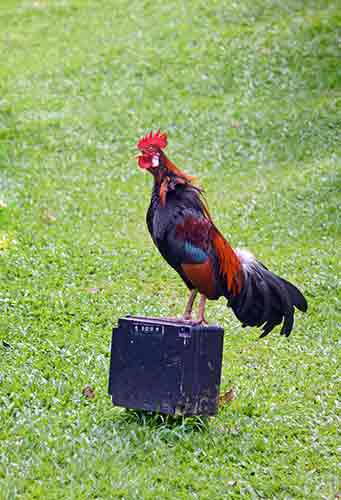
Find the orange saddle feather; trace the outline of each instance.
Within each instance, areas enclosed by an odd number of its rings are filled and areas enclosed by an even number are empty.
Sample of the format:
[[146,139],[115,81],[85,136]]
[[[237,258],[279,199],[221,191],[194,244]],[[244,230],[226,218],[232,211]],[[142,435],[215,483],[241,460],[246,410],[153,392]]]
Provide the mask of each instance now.
[[216,294],[216,289],[214,271],[211,258],[209,257],[204,263],[196,264],[182,264],[181,266],[186,276],[190,281],[192,285],[208,298],[215,298]]

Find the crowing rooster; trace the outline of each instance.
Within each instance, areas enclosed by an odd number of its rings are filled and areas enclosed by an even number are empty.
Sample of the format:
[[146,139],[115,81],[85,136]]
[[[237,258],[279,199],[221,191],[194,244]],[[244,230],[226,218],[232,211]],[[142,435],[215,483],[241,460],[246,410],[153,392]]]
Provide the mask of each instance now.
[[[138,142],[137,146],[140,151],[138,162],[141,169],[147,170],[154,176],[154,185],[150,204],[147,214],[147,225],[153,240],[162,256],[179,274],[189,289],[190,295],[182,319],[197,324],[206,323],[204,314],[206,299],[217,299],[222,296],[226,297],[228,304],[241,322],[243,327],[248,326],[262,327],[261,337],[268,335],[276,325],[283,323],[280,331],[281,335],[289,336],[293,328],[295,307],[302,311],[307,311],[307,302],[301,292],[292,284],[271,272],[248,251],[232,248],[214,224],[202,195],[202,190],[194,184],[194,178],[181,171],[169,160],[164,151],[167,145],[167,134],[159,131],[154,134],[150,132]],[[198,291],[200,295],[199,313],[197,320],[192,320],[192,308]]]

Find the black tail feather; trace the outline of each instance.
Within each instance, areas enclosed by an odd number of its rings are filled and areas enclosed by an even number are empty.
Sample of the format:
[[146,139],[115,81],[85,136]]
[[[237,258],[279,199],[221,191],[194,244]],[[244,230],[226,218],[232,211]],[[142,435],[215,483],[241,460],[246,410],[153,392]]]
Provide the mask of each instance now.
[[281,329],[280,334],[288,337],[293,329],[294,321],[294,313],[295,307],[304,312],[306,311],[308,306],[305,298],[301,292],[294,285],[270,271],[258,261],[255,260],[245,266],[245,280],[244,285],[241,291],[237,296],[229,297],[229,304],[232,308],[237,318],[242,322],[242,326],[253,326],[262,327],[262,332],[260,336],[262,338],[269,334],[275,327],[283,322]]
[[302,293],[294,285],[282,278],[282,280],[286,285],[292,301],[295,306],[296,307],[303,312],[307,312],[308,305],[306,300]]

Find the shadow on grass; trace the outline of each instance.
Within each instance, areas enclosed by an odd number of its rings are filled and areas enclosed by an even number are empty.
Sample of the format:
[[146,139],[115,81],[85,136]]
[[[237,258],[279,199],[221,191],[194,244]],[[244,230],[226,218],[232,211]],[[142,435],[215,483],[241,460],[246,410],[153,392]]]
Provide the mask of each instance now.
[[209,417],[201,416],[178,416],[168,415],[140,410],[125,409],[120,415],[123,422],[128,423],[133,423],[156,429],[162,429],[160,428],[171,430],[181,429],[182,432],[194,432],[192,431],[207,432],[209,425]]

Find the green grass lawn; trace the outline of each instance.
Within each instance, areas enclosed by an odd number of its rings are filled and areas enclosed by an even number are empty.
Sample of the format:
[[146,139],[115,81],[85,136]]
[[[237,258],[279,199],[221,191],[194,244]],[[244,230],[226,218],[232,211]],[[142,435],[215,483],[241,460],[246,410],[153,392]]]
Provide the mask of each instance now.
[[[163,1],[159,0],[1,0],[0,17],[0,499],[180,499],[197,498],[333,499],[341,489],[340,349],[341,309],[341,12],[338,0]],[[174,315],[182,312],[187,293],[181,281],[156,252],[143,221],[150,197],[151,177],[139,172],[134,157],[137,139],[153,127],[169,132],[169,157],[187,172],[196,174],[205,188],[214,220],[233,245],[249,248],[271,269],[300,286],[309,301],[308,315],[297,314],[295,330],[288,341],[276,332],[259,343],[257,330],[243,330],[223,301],[209,303],[207,317],[225,328],[222,391],[234,385],[238,397],[209,421],[160,419],[111,407],[107,386],[111,328],[123,314]],[[88,383],[97,395],[90,401],[81,394]]]

